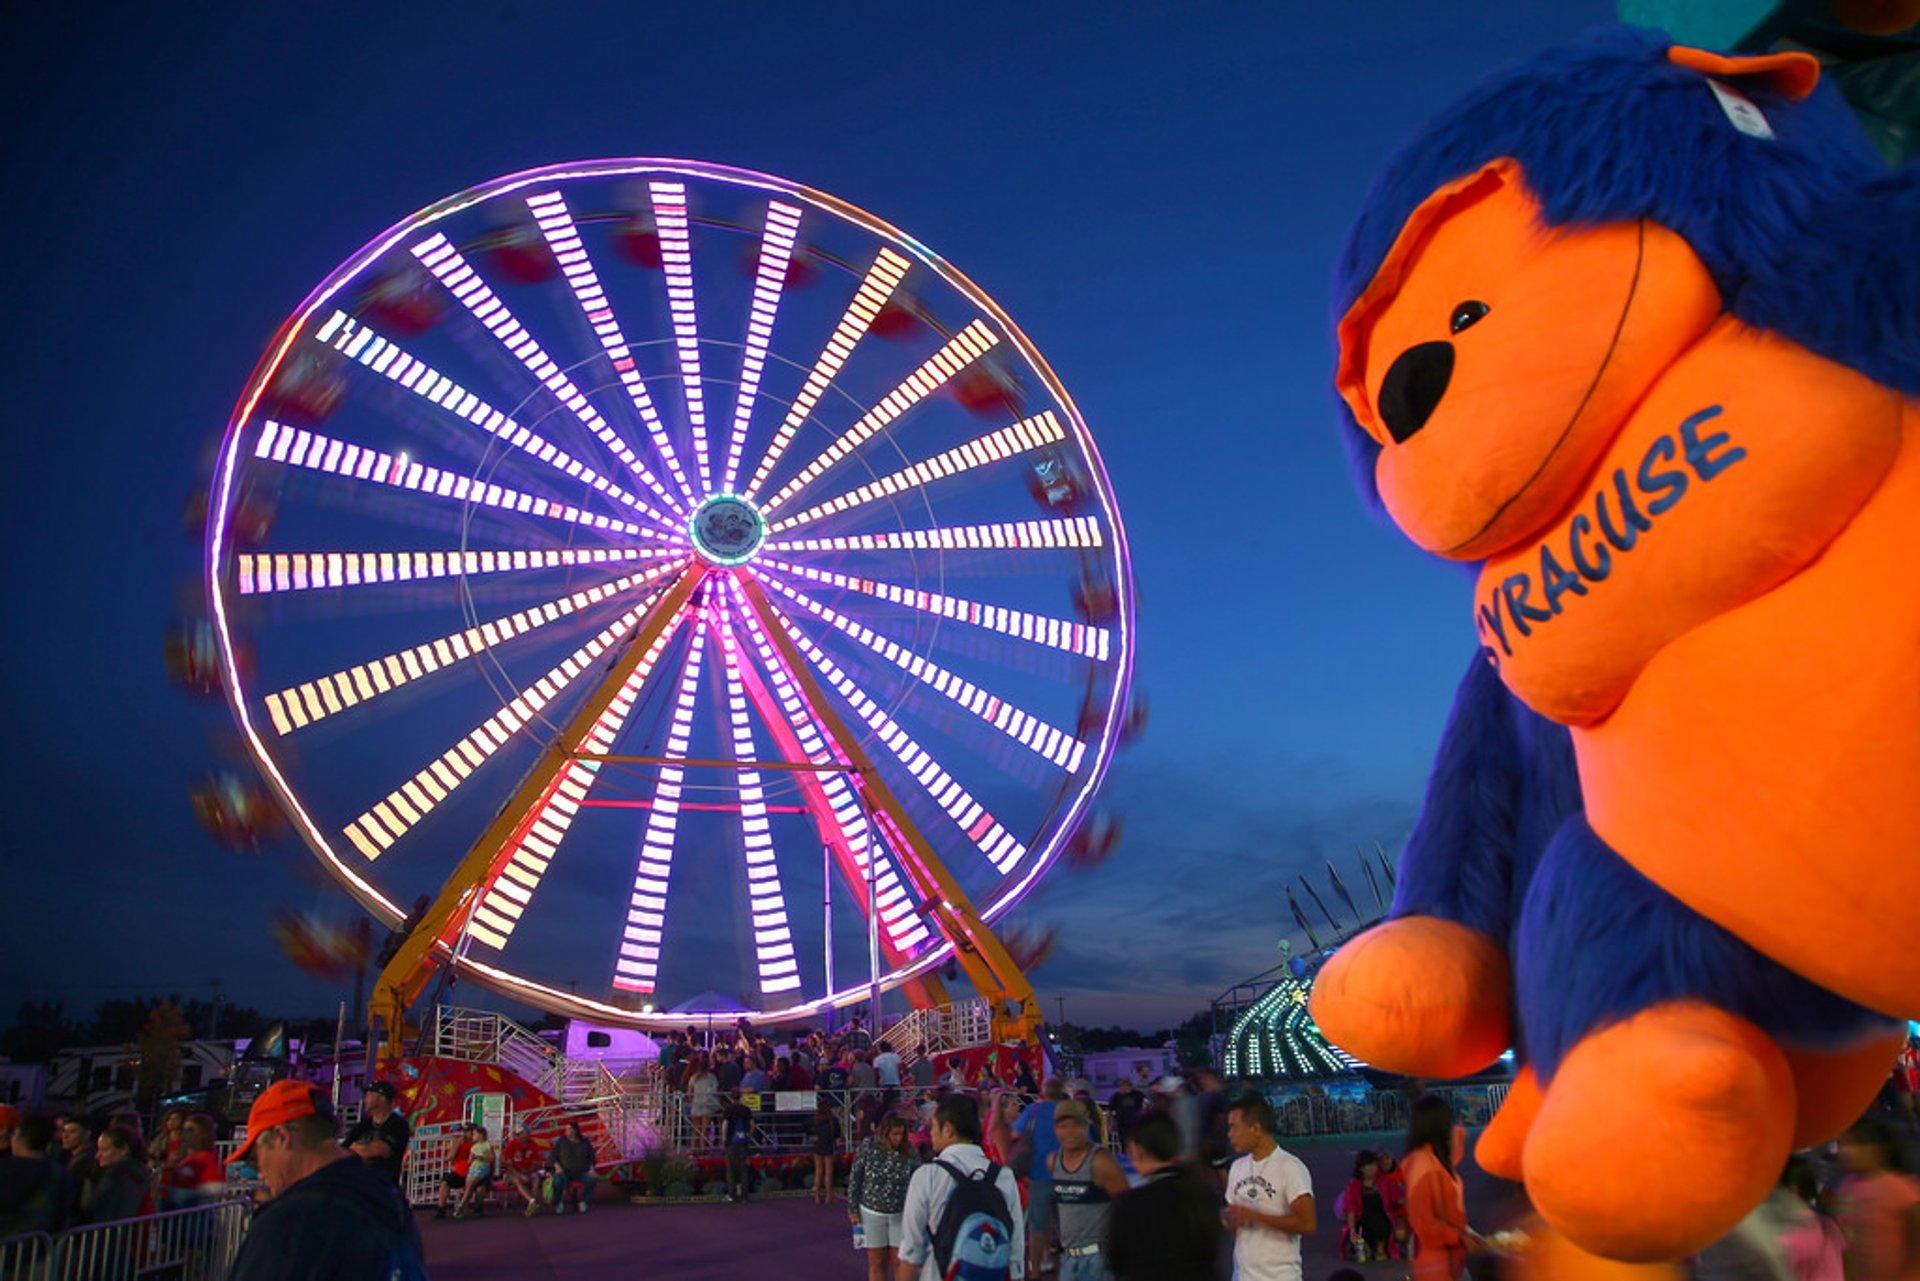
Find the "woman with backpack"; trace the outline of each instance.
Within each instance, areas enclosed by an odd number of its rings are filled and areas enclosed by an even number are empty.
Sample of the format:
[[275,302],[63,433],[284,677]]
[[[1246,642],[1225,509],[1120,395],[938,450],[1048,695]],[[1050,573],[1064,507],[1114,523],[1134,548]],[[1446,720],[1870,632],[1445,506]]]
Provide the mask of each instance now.
[[885,1117],[874,1134],[859,1144],[848,1180],[849,1221],[861,1232],[867,1256],[869,1281],[893,1281],[906,1189],[920,1161],[908,1140],[909,1126],[906,1118],[896,1114]]

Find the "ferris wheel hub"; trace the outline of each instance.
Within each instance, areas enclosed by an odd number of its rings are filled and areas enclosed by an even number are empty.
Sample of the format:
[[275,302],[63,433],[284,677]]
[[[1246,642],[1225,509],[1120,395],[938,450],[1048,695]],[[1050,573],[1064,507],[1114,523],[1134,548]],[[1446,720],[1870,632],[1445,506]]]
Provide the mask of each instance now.
[[752,560],[763,545],[767,531],[766,522],[757,507],[740,496],[728,493],[715,493],[697,507],[689,521],[689,531],[695,552],[710,564],[726,567],[738,566]]

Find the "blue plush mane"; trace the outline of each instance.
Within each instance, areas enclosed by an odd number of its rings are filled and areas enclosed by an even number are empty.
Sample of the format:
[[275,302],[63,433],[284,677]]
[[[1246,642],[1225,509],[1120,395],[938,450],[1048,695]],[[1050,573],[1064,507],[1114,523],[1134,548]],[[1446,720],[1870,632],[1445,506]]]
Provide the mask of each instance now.
[[[1550,225],[1591,225],[1647,217],[1687,239],[1717,282],[1726,308],[1749,325],[1773,330],[1910,395],[1920,395],[1920,169],[1890,175],[1837,92],[1823,84],[1807,100],[1795,102],[1749,77],[1738,86],[1766,115],[1776,139],[1753,138],[1733,129],[1701,74],[1668,62],[1666,36],[1613,26],[1494,72],[1399,150],[1371,191],[1336,267],[1332,302],[1336,322],[1363,290],[1411,212],[1437,187],[1502,156],[1518,159]],[[1340,407],[1349,452],[1365,493],[1377,504],[1373,467],[1380,449]]]

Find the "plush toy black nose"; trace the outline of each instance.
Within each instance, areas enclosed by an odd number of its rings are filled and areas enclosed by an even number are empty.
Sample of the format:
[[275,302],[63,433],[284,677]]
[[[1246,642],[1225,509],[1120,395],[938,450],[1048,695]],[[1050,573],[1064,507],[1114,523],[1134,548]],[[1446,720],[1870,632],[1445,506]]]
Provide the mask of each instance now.
[[1402,444],[1423,427],[1447,391],[1454,363],[1454,349],[1448,341],[1434,341],[1416,345],[1403,352],[1391,365],[1383,381],[1379,397],[1380,415],[1394,441]]

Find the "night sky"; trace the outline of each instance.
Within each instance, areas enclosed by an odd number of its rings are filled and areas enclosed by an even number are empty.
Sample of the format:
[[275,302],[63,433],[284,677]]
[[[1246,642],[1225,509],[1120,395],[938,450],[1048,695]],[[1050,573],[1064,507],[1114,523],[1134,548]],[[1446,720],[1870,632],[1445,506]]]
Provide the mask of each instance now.
[[1489,67],[1610,17],[1607,3],[1256,5],[531,5],[125,6],[79,19],[13,6],[4,20],[7,272],[5,517],[14,585],[3,669],[10,727],[0,902],[0,1021],[23,999],[62,999],[76,1015],[109,997],[172,990],[296,1014],[329,1013],[342,991],[298,973],[267,937],[273,908],[348,915],[298,846],[246,857],[221,851],[193,822],[187,789],[218,762],[221,710],[170,688],[160,658],[169,623],[193,608],[200,549],[181,516],[267,337],[316,282],[376,232],[432,201],[506,172],[555,161],[626,155],[684,156],[772,172],[851,200],[933,246],[992,294],[1049,357],[1098,438],[1129,531],[1141,606],[1136,686],[1151,701],[1150,731],[1109,774],[1106,801],[1127,823],[1119,851],[1093,871],[1053,874],[1016,917],[1061,932],[1035,986],[1073,1020],[1153,1026],[1202,1008],[1220,988],[1278,962],[1286,883],[1334,858],[1355,890],[1354,846],[1399,848],[1454,686],[1473,650],[1466,577],[1425,557],[1361,506],[1345,466],[1332,412],[1327,282],[1342,230],[1395,142]]

